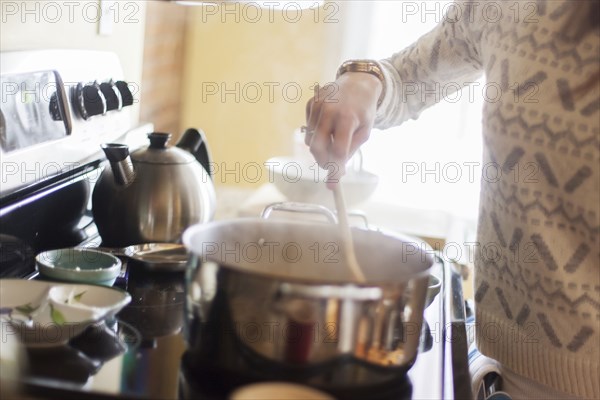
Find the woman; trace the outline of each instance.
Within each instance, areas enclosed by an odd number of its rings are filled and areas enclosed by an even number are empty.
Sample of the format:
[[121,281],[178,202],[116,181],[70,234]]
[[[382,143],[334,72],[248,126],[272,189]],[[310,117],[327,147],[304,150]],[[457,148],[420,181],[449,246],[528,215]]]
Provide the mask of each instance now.
[[599,248],[600,220],[600,96],[599,84],[600,62],[599,1],[539,0],[535,2],[455,2],[439,25],[408,48],[386,60],[346,62],[340,69],[335,84],[324,87],[307,105],[308,144],[319,165],[330,168],[330,187],[344,173],[343,166],[351,154],[368,138],[372,127],[385,128],[416,118],[422,110],[438,101],[440,88],[460,87],[485,74],[487,95],[483,112],[484,166],[481,193],[475,285],[477,344],[481,352],[499,363],[505,390],[514,398],[600,398],[600,271]]

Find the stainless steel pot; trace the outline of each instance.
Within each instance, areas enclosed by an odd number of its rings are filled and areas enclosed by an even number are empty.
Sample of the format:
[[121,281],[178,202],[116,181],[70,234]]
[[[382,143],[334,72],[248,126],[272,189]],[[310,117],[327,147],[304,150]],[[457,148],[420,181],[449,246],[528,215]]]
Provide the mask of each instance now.
[[105,246],[114,247],[122,247],[134,244],[154,242],[178,242],[184,230],[191,225],[209,221],[214,214],[216,203],[213,183],[206,169],[209,161],[208,151],[202,132],[190,128],[175,147],[166,147],[171,135],[164,133],[153,133],[149,135],[150,147],[138,150],[130,155],[126,145],[110,143],[102,146],[111,165],[104,170],[95,186],[92,201],[92,208],[96,224]]
[[[426,246],[419,240],[366,229],[353,229],[356,254],[368,280],[360,285],[353,282],[351,273],[344,264],[337,227],[331,224],[249,218],[196,225],[183,234],[183,242],[192,255],[186,286],[186,333],[189,351],[199,357],[219,359],[228,335],[252,356],[274,365],[298,367],[313,367],[351,359],[364,365],[404,372],[416,357],[429,278],[428,271],[433,262]],[[346,379],[352,381],[360,378],[351,374]]]

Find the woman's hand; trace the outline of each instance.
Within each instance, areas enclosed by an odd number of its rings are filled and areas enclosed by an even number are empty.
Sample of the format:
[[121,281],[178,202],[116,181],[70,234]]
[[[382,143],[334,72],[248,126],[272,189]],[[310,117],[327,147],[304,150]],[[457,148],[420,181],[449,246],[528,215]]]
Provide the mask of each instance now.
[[382,83],[378,78],[368,73],[356,72],[347,72],[339,77],[336,81],[321,88],[307,104],[306,115],[308,131],[305,140],[320,167],[329,170],[328,181],[328,187],[331,188],[345,173],[345,164],[353,154],[369,137],[375,118],[377,105],[382,89]]

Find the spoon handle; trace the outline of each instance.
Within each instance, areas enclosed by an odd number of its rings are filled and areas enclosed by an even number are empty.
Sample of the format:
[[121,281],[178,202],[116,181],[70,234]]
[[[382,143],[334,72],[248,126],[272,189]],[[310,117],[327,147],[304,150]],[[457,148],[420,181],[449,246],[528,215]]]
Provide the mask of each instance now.
[[340,235],[341,233],[343,250],[345,254],[347,264],[353,275],[355,280],[363,284],[366,280],[363,272],[358,262],[355,254],[351,231],[349,226],[345,202],[340,182],[338,182],[333,189],[334,198],[338,216]]

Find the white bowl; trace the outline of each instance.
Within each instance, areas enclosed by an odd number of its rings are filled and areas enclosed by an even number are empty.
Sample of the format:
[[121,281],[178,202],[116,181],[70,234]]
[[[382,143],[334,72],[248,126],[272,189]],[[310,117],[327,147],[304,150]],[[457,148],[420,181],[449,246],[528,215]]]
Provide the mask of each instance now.
[[83,248],[66,248],[61,249],[46,251],[37,255],[36,260],[36,266],[41,275],[56,281],[63,281],[96,284],[107,286],[113,285],[121,270],[121,261],[116,257],[110,254],[91,249]]
[[0,283],[0,325],[3,335],[13,335],[19,338],[26,346],[39,347],[50,347],[63,345],[81,333],[91,325],[105,318],[112,318],[131,301],[131,296],[123,290],[92,285],[76,284],[54,284],[50,282],[36,280],[2,279]]
[[[318,167],[316,163],[289,157],[275,157],[268,160],[266,164],[269,170],[269,176],[271,181],[275,186],[289,201],[319,204],[332,208],[334,205],[333,194],[326,186],[327,171]],[[347,205],[352,206],[359,204],[367,200],[374,193],[379,181],[378,176],[362,169],[356,170],[348,169],[341,181],[342,188]]]
[[116,288],[107,289],[99,286],[85,285],[57,285],[50,288],[48,295],[49,300],[57,307],[61,306],[65,306],[71,309],[78,309],[87,311],[95,315],[100,315],[104,318],[111,319],[124,307],[131,301],[131,297],[128,293]]

